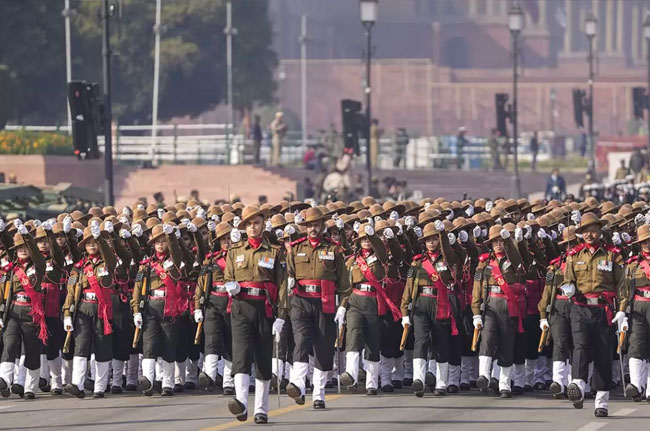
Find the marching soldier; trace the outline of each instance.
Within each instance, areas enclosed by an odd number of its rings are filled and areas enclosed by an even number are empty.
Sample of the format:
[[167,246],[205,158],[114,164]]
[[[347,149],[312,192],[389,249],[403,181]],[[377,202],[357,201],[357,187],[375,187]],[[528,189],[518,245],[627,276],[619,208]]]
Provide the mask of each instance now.
[[575,254],[567,257],[564,282],[569,285],[567,294],[574,292],[571,313],[571,324],[573,340],[572,373],[572,381],[567,388],[567,396],[576,409],[582,409],[586,383],[589,371],[589,361],[592,357],[594,365],[591,387],[597,391],[595,399],[595,417],[607,417],[608,411],[609,391],[612,385],[612,356],[614,335],[612,325],[616,322],[619,331],[627,332],[628,326],[625,311],[628,305],[628,295],[626,284],[623,259],[616,248],[601,242],[601,230],[605,222],[592,213],[586,213],[582,218],[575,234],[582,234],[584,243],[574,248]]
[[233,299],[231,318],[233,346],[232,374],[234,378],[236,397],[229,402],[229,410],[239,421],[245,421],[248,416],[248,400],[251,366],[251,362],[255,361],[255,423],[261,424],[268,422],[268,399],[272,369],[271,365],[273,344],[273,335],[278,338],[288,314],[286,292],[285,272],[278,262],[279,246],[271,245],[263,235],[268,210],[262,210],[255,205],[244,207],[239,225],[245,228],[247,239],[232,246],[227,255],[224,278],[226,289]]
[[[293,242],[287,262],[288,282],[287,287],[292,290],[290,314],[295,344],[290,382],[287,386],[287,394],[299,404],[305,404],[305,380],[309,367],[309,355],[314,356],[313,389],[312,396],[314,409],[325,409],[325,387],[329,373],[333,368],[334,344],[337,334],[337,325],[342,325],[346,312],[345,305],[350,294],[349,280],[344,257],[338,250],[339,245],[322,237],[325,217],[319,208],[306,209],[305,218],[299,225],[306,227],[307,236]],[[336,307],[336,296],[339,296],[340,305]]]

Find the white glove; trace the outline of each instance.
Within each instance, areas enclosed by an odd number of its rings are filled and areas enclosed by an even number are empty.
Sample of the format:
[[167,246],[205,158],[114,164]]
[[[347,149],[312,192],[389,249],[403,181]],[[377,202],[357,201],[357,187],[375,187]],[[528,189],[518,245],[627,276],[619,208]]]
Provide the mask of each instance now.
[[426,211],[427,211],[431,205],[431,203],[427,202],[426,204],[425,202],[424,209]]
[[184,218],[180,220],[182,224],[188,225],[192,221],[188,218]]
[[479,329],[483,327],[483,323],[481,315],[474,315],[473,318],[473,324],[476,329]]
[[137,237],[138,238],[142,236],[143,232],[142,226],[138,223],[133,226],[131,233]]
[[631,241],[631,237],[630,236],[627,232],[623,232],[621,235],[622,240],[626,243],[629,243]]
[[209,231],[214,232],[216,229],[216,222],[212,220],[211,220],[207,222],[207,227]]
[[4,322],[2,318],[0,318],[0,329],[4,329]]
[[105,221],[104,224],[104,230],[110,234],[114,232],[114,227],[111,221]]
[[187,224],[187,229],[190,233],[194,233],[198,231],[198,229],[196,225],[190,222],[190,223]]
[[445,229],[444,223],[440,220],[436,220],[434,223],[434,226],[437,231],[440,232],[444,231]]
[[77,239],[83,236],[83,230],[79,229],[75,229],[75,235]]
[[358,234],[360,227],[360,223],[359,221],[355,221],[355,223],[353,225],[353,231]]
[[526,219],[529,221],[531,221],[535,219],[535,215],[533,213],[529,213],[528,215],[527,213]]
[[635,225],[638,226],[639,226],[645,223],[644,222],[645,218],[643,214],[637,214],[634,219]]
[[547,237],[545,230],[542,228],[540,228],[537,234],[537,235],[539,239],[543,239]]
[[618,232],[614,232],[612,235],[612,241],[613,245],[617,246],[621,244],[621,238],[619,233]]
[[125,229],[121,229],[119,233],[120,237],[124,239],[127,239],[131,237],[131,233],[127,230]]
[[318,204],[314,199],[310,199],[308,203],[309,203],[312,208],[314,208],[318,206]]
[[396,211],[392,211],[389,216],[389,219],[398,220],[399,218],[399,216],[397,212]]
[[581,215],[579,210],[575,210],[573,211],[572,212],[570,218],[573,223],[577,225],[579,225],[581,220]]
[[383,236],[388,240],[393,239],[395,236],[393,230],[390,228],[386,228],[388,229],[384,229]]
[[279,340],[284,324],[284,320],[279,318],[276,318],[273,323],[272,328],[272,334],[275,336],[276,340]]
[[67,221],[67,216],[66,218],[63,222],[63,230],[65,234],[69,233],[72,227],[72,223],[68,220]]
[[403,228],[401,223],[397,222],[396,223],[395,225],[398,229],[398,235],[402,235],[403,233]]
[[365,232],[367,236],[371,236],[375,234],[373,227],[369,225],[366,225],[364,228],[364,232]]
[[458,233],[458,239],[459,239],[461,243],[465,243],[468,241],[469,237],[468,233],[466,231],[462,230]]
[[373,218],[372,217],[368,217],[367,219],[366,217],[367,224],[374,227],[375,222]]
[[198,211],[197,209],[197,217],[199,217],[205,219],[206,219],[206,211],[202,207],[199,207]]
[[554,240],[558,239],[557,238],[557,233],[555,231],[551,231],[551,238]]
[[230,233],[230,238],[232,243],[236,243],[240,241],[241,239],[241,232],[237,229],[233,229]]
[[133,318],[134,320],[134,325],[137,327],[135,328],[141,329],[143,324],[143,319],[142,314],[138,312],[139,313],[135,313]]
[[53,223],[50,221],[52,220],[46,220],[46,221],[42,223],[42,225],[43,229],[47,231],[51,231],[52,229]]
[[560,288],[562,292],[563,295],[568,297],[570,298],[574,296],[576,289],[575,285],[574,284],[570,284],[566,283],[568,284],[563,284]]
[[345,307],[339,306],[336,312],[334,319],[335,322],[339,327],[344,324],[345,321],[346,309]]
[[345,224],[341,218],[337,218],[335,222],[335,226],[340,230],[343,231],[345,226]]
[[548,320],[546,319],[541,319],[540,322],[539,326],[542,331],[546,332],[549,328]]
[[162,220],[163,215],[165,214],[165,210],[163,208],[159,208],[158,210],[157,208],[157,215],[160,220]]
[[529,239],[531,239],[532,235],[532,228],[531,226],[527,226],[526,225],[525,230],[524,238],[528,240]]
[[645,224],[650,224],[650,211],[644,216]]
[[518,227],[515,229],[514,236],[516,242],[520,242],[523,241],[523,230],[520,228]]
[[195,309],[193,313],[193,316],[196,323],[202,322],[204,320],[203,311],[200,309]]
[[472,217],[474,214],[474,209],[473,205],[470,204],[468,208],[465,211],[465,215],[466,213],[467,217]]
[[281,229],[276,229],[275,232],[275,234],[277,238],[281,238],[283,235],[283,230]]
[[224,286],[231,297],[237,295],[241,290],[241,288],[238,282],[234,281],[229,281],[224,284]]
[[295,234],[295,228],[291,225],[287,225],[284,229],[284,233],[288,235],[292,235]]
[[477,226],[474,227],[472,233],[475,239],[476,237],[477,239],[481,237],[481,233],[482,233],[481,227],[477,225]]
[[23,224],[21,220],[19,219],[14,219],[13,222],[15,228],[17,229]]
[[493,208],[493,204],[494,205],[492,201],[487,201],[485,205],[485,210],[486,212],[490,212]]
[[401,319],[401,323],[403,327],[410,326],[410,320],[409,316],[403,316]]
[[131,215],[131,211],[128,206],[127,208],[126,205],[122,210],[122,214],[126,216],[130,216]]
[[487,238],[488,236],[488,230],[487,228],[483,228],[481,232],[481,236],[484,238]]
[[628,322],[627,323],[627,318],[624,312],[620,311],[618,311],[613,318],[611,323],[617,323],[619,332],[624,332],[626,331],[622,330],[623,325],[625,325],[625,330],[627,330]]
[[293,277],[288,277],[287,280],[287,286],[290,291],[291,288],[292,290],[295,285],[295,278]]
[[623,332],[623,333],[627,332],[629,328],[629,324],[627,316],[626,318],[625,316],[623,320],[620,324],[618,328],[619,332]]
[[72,319],[70,316],[65,316],[64,319],[63,323],[64,325],[64,330],[67,332],[72,332],[74,329]]
[[502,229],[500,232],[500,234],[501,238],[505,240],[511,237],[510,232],[506,229]]
[[173,226],[166,224],[164,224],[162,228],[165,235],[171,235],[173,232],[174,231]]
[[[407,216],[405,219],[405,224],[409,229],[414,227],[415,225],[415,218],[412,216]],[[649,213],[650,215],[650,212]]]
[[560,223],[559,222],[557,229],[559,234],[561,235],[563,231],[566,227],[564,224]]
[[237,228],[241,221],[241,219],[239,216],[235,216],[232,221],[233,226]]
[[38,219],[34,219],[33,222],[34,227],[36,227],[37,228],[42,226],[42,222]]
[[272,223],[270,219],[267,219],[265,223],[265,231],[270,232],[272,231]]
[[454,234],[452,233],[448,233],[448,238],[450,245],[452,245],[453,246],[456,242],[456,238]]
[[380,221],[383,219],[379,216],[375,216],[373,219],[375,223]]
[[18,233],[19,233],[22,235],[28,235],[29,232],[26,226],[21,224],[17,229]]
[[452,221],[454,219],[454,215],[453,211],[450,211],[450,212],[446,217],[447,220]]
[[220,222],[220,218],[219,215],[215,214],[213,214],[210,218],[212,222],[218,223]]
[[174,230],[174,234],[176,237],[176,238],[180,239],[181,237],[181,232],[179,228],[177,226]]
[[98,224],[97,226],[96,224],[92,226],[91,226],[90,230],[91,230],[92,237],[96,239],[100,237],[101,233],[101,231]]
[[6,226],[5,222],[1,217],[0,219],[0,232],[4,232]]
[[415,226],[413,229],[413,231],[415,234],[417,238],[421,238],[423,234],[422,231],[422,230],[419,226]]

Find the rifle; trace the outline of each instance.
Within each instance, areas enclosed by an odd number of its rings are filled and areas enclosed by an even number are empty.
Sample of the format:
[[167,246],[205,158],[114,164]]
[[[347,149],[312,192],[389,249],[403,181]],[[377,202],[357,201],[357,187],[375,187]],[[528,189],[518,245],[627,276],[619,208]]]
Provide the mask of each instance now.
[[[12,272],[9,283],[9,285],[5,290],[6,295],[5,296],[5,301],[0,307],[0,312],[2,312],[2,320],[4,325],[7,325],[8,314],[10,306],[10,301],[12,300],[13,292],[13,272]],[[2,334],[5,328],[0,328],[0,337]],[[6,284],[6,277],[5,282]]]
[[[408,306],[409,314],[409,321],[412,316],[412,310],[414,302],[414,295],[416,297],[419,286],[419,279],[416,274],[416,277],[414,278],[413,287],[413,293],[411,296],[411,301]],[[400,351],[404,351],[406,346],[409,331],[411,326],[412,325],[408,324],[404,326],[400,344]]]
[[[143,278],[139,307],[139,312],[141,313],[143,320],[144,324],[144,312],[146,308],[146,300],[148,292],[148,288],[147,284],[149,277],[150,268],[148,266]],[[139,341],[141,334],[141,328],[136,327],[135,329],[133,341],[132,346],[135,350]]]
[[[486,306],[488,299],[489,291],[489,284],[485,282],[485,286],[483,289],[483,299],[480,308],[481,314],[481,318],[484,322],[486,311]],[[481,331],[483,326],[478,327],[474,329],[472,340],[471,351],[475,352],[478,348],[478,344],[480,336]],[[487,265],[482,269],[481,276],[481,285],[482,287],[485,280],[485,272]]]
[[[206,265],[207,277],[207,283],[205,286],[203,294],[200,299],[200,303],[201,309],[203,313],[203,318],[205,321],[205,314],[206,305],[208,301],[211,287],[212,287],[212,278],[213,274],[212,270],[213,266],[211,265]],[[194,340],[194,345],[200,345],[201,333],[203,329],[203,325],[204,321],[203,320],[200,322],[198,322]]]
[[[77,312],[79,304],[82,288],[81,284],[78,280],[75,286],[74,295],[74,302],[72,305],[72,318],[73,326],[76,321]],[[71,343],[72,339],[73,331],[67,331],[65,341],[62,350],[63,353],[69,353]]]
[[554,308],[557,290],[556,275],[556,271],[553,272],[552,286],[551,290],[549,303],[546,308],[547,315],[547,319],[549,323],[549,327],[547,330],[543,330],[540,336],[538,347],[538,352],[542,351],[546,345],[548,345],[550,341],[549,335],[550,331],[550,317]]

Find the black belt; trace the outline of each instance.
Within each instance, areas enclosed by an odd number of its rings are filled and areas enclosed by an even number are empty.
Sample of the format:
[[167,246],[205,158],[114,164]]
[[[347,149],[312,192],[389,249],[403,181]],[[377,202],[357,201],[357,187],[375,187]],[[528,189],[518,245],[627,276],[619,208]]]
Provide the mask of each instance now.
[[358,283],[354,284],[354,289],[364,292],[376,292],[376,290],[372,285],[363,283]]
[[437,296],[437,288],[433,286],[420,286],[419,289],[419,294],[424,295]]
[[298,290],[299,290],[306,293],[320,293],[321,291],[321,287],[320,285],[306,284],[304,285],[298,284]]
[[226,290],[224,283],[218,284],[213,283],[211,292],[214,293],[227,293],[227,288]]
[[14,301],[16,302],[25,303],[29,303],[31,302],[29,296],[25,294],[18,293],[14,295]]
[[637,295],[646,298],[650,298],[650,290],[643,290],[635,289],[635,295]]

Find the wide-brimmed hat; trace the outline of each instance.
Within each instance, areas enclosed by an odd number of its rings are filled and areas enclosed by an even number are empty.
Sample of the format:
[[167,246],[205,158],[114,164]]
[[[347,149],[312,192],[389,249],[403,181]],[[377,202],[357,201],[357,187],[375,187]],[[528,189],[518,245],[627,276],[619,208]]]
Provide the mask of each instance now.
[[588,227],[594,225],[598,225],[601,229],[606,223],[606,221],[599,219],[595,214],[591,213],[585,213],[582,217],[580,224],[576,229],[576,234],[581,234]]
[[155,226],[161,224],[161,221],[156,217],[151,217],[147,219],[145,223],[146,227],[145,231],[149,231]]
[[454,219],[452,223],[453,225],[452,233],[457,233],[461,230],[466,229],[473,229],[477,224],[474,220],[470,219],[467,219],[463,217],[459,217]]
[[385,215],[385,211],[382,205],[380,204],[372,204],[368,209],[373,217],[378,217],[376,216],[382,217]]
[[162,224],[158,224],[158,225],[153,226],[152,231],[151,238],[148,242],[149,245],[153,245],[156,241],[159,238],[165,235]]
[[306,209],[304,213],[304,218],[301,222],[297,223],[299,226],[303,226],[309,223],[320,221],[326,218],[321,209],[317,207],[312,208]]
[[384,230],[389,228],[396,234],[399,230],[400,229],[396,226],[391,225],[387,220],[380,220],[375,223],[375,228],[374,226],[375,231],[377,234],[381,234]]
[[435,235],[439,235],[441,233],[435,228],[435,223],[431,222],[425,225],[422,231],[422,236],[417,240],[423,242],[426,240],[426,239]]
[[501,234],[501,232],[504,228],[504,226],[497,224],[492,226],[491,226],[488,232],[488,238],[485,242],[490,242],[496,239],[502,239]]
[[243,228],[248,221],[258,216],[262,216],[265,220],[268,216],[269,212],[267,209],[262,209],[256,205],[251,205],[244,207],[241,213],[241,220],[240,224]]
[[234,229],[233,228],[229,223],[225,222],[221,222],[216,226],[215,233],[215,239],[219,239],[224,236],[231,233],[230,232]]
[[600,205],[600,209],[601,215],[603,215],[613,213],[617,210],[618,210],[619,206],[613,202],[611,201],[607,201]]
[[26,244],[24,239],[22,235],[19,233],[15,233],[13,236],[13,246],[10,247],[10,249],[15,249]]
[[91,228],[89,227],[85,227],[83,231],[83,235],[81,240],[79,241],[78,246],[78,247],[83,248],[88,240],[95,239],[92,234],[91,232]]
[[639,226],[636,231],[636,235],[637,237],[635,241],[631,243],[634,244],[638,244],[645,241],[650,239],[650,225],[646,224]]
[[284,215],[280,214],[276,214],[271,217],[271,223],[272,229],[283,229],[288,223]]
[[399,216],[403,215],[403,214],[405,210],[406,209],[404,205],[400,203],[396,203],[392,201],[387,201],[382,205],[385,214],[389,214],[394,211],[398,213]]
[[562,235],[562,240],[558,242],[558,245],[562,245],[566,244],[570,242],[577,241],[576,231],[576,227],[574,226],[569,226],[563,230]]
[[356,237],[352,240],[354,241],[358,241],[364,238],[368,237],[368,236],[365,231],[365,227],[370,225],[367,223],[362,223],[359,227],[358,233]]

